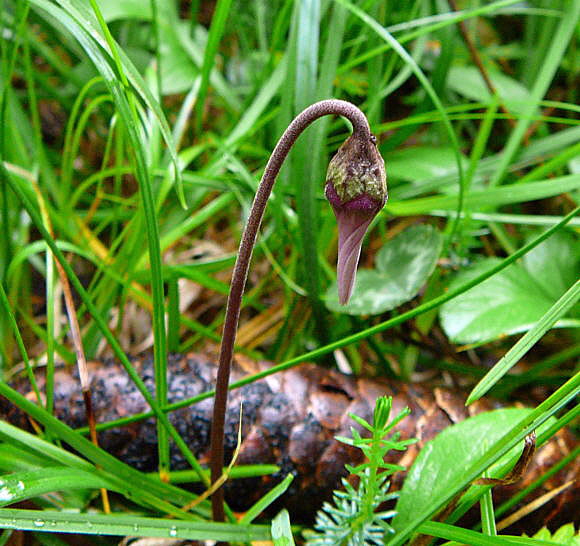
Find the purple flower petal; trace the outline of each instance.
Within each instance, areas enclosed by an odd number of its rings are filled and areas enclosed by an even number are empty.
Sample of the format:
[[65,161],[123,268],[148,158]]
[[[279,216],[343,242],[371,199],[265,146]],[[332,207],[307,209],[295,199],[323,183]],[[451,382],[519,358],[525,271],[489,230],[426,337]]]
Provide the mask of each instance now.
[[344,204],[341,203],[332,184],[326,184],[326,195],[332,207],[337,220],[339,231],[337,277],[339,300],[340,304],[344,305],[349,301],[354,285],[363,239],[369,225],[381,208],[375,201],[366,195],[360,196]]
[[352,293],[363,239],[369,224],[382,208],[387,200],[386,174],[383,160],[376,146],[376,138],[368,134],[357,134],[353,133],[339,149],[328,165],[325,194],[334,211],[339,229],[338,258],[337,270],[339,301],[343,306],[347,303]]

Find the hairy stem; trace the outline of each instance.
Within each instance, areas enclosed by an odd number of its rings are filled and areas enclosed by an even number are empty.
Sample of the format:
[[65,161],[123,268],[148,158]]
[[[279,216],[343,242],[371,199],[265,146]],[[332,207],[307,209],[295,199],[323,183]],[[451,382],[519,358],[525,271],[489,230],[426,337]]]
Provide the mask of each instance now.
[[[220,477],[224,464],[224,428],[231,364],[241,305],[253,249],[267,202],[280,169],[290,150],[300,134],[315,120],[326,115],[340,115],[348,119],[353,124],[353,135],[366,140],[371,138],[370,127],[364,114],[354,105],[345,101],[331,99],[318,102],[308,107],[295,118],[280,138],[267,164],[257,191],[241,241],[233,273],[227,305],[218,368],[211,435],[211,482],[215,483]],[[223,486],[212,495],[212,508],[214,521],[225,521]]]

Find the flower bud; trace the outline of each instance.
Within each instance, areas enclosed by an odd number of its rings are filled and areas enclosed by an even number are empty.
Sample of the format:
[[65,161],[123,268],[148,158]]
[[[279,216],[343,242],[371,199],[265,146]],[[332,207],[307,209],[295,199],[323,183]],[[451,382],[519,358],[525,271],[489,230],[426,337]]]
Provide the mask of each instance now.
[[342,305],[347,304],[352,292],[363,239],[369,225],[387,201],[386,175],[384,162],[376,146],[376,139],[373,135],[364,138],[353,133],[339,149],[329,164],[326,181],[325,194],[332,207],[337,220],[339,232],[337,274],[339,301]]

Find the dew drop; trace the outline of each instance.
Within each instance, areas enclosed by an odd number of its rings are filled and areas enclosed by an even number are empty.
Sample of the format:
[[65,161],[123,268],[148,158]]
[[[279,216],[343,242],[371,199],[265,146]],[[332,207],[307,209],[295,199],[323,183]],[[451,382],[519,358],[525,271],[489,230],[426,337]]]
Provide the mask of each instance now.
[[45,521],[40,519],[36,519],[35,521],[34,519],[34,525],[37,527],[43,527],[45,525]]
[[171,537],[175,537],[177,534],[177,530],[175,526],[172,526],[169,531],[169,534]]

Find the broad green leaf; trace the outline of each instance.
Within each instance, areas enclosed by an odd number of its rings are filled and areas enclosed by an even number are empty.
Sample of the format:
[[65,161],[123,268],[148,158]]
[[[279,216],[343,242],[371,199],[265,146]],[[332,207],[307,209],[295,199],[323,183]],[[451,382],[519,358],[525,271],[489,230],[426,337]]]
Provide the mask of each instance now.
[[[482,102],[487,103],[490,99],[490,94],[484,82],[478,69],[474,66],[455,66],[450,69],[447,80],[449,87],[463,96],[478,102]],[[525,107],[530,99],[530,95],[527,89],[521,84],[507,75],[497,71],[491,70],[489,75],[496,88],[499,95],[505,103],[508,109],[516,113],[520,113]]]
[[[472,343],[490,340],[503,335],[508,335],[524,331],[537,321],[549,308],[552,302],[551,298],[543,293],[539,285],[524,269],[517,265],[512,265],[441,307],[440,316],[441,324],[448,337],[455,343]],[[452,289],[476,277],[498,263],[500,259],[491,258],[482,260],[463,272],[459,273],[450,285]]]
[[576,532],[574,526],[570,523],[559,528],[553,535],[551,539],[559,544],[563,544],[573,546],[578,545],[578,541],[580,538],[580,533]]
[[294,546],[295,543],[293,538],[288,511],[284,509],[272,520],[271,530],[272,538],[275,546]]
[[552,534],[545,526],[537,532],[531,539],[550,541],[562,546],[580,546],[580,532],[576,531],[573,524],[569,523],[561,527]]
[[[541,318],[555,302],[569,287],[580,274],[580,263],[577,240],[571,234],[559,233],[538,247],[525,257],[522,265],[515,264],[478,285],[467,292],[443,305],[440,311],[440,318],[443,329],[449,338],[456,343],[478,343],[527,330]],[[478,276],[484,271],[499,263],[497,258],[489,258],[480,261],[457,275],[450,285],[450,290]]]
[[[412,521],[416,514],[428,509],[432,504],[433,498],[438,498],[458,481],[458,469],[467,468],[485,454],[486,450],[526,416],[530,413],[530,409],[508,408],[493,411],[477,415],[445,429],[423,447],[407,475],[396,506],[397,514],[392,522],[395,530],[401,530]],[[519,454],[522,449],[518,446],[491,467],[489,477],[498,477]]]
[[182,93],[190,90],[195,78],[199,75],[199,71],[190,55],[183,46],[182,39],[178,36],[178,32],[183,32],[183,28],[178,27],[184,27],[185,23],[179,22],[177,27],[171,21],[165,20],[160,20],[159,25],[160,32],[163,38],[159,45],[162,91],[163,95]]
[[468,405],[482,396],[506,374],[543,336],[549,329],[553,327],[557,320],[564,316],[570,309],[580,299],[580,279],[574,285],[567,290],[529,331],[517,341],[500,361],[496,363],[492,369],[484,376],[474,388],[470,394],[466,403]]
[[151,3],[140,0],[100,0],[99,5],[100,8],[105,21],[109,22],[120,19],[126,19],[151,20]]
[[[498,410],[486,413],[462,422],[460,425],[475,424],[474,419],[484,419],[488,416],[493,416],[500,412],[523,412],[523,417],[510,426],[508,422],[503,422],[504,430],[494,441],[488,434],[483,442],[481,436],[471,437],[472,443],[486,444],[486,448],[480,457],[469,460],[463,456],[461,461],[463,472],[455,473],[455,480],[448,483],[446,487],[435,490],[424,490],[425,494],[429,494],[429,500],[405,509],[407,522],[397,526],[398,532],[389,544],[393,546],[402,546],[423,523],[437,514],[462,491],[483,474],[493,464],[501,460],[505,456],[532,432],[536,431],[540,438],[551,429],[550,436],[555,432],[551,428],[554,421],[553,417],[563,406],[577,397],[580,386],[580,374],[575,375],[533,410],[517,409]],[[465,508],[473,504],[464,502],[463,497],[454,513],[465,514]],[[458,463],[456,461],[446,461],[444,468]],[[463,447],[473,449],[470,443],[466,442]],[[470,494],[476,488],[470,488],[465,495]],[[472,500],[476,500],[478,495],[472,495]],[[463,441],[466,437],[455,440]]]
[[534,249],[523,258],[523,263],[526,269],[550,296],[555,302],[580,276],[580,240],[570,232],[562,231]]
[[[389,153],[385,156],[388,178],[393,178],[410,181],[414,181],[434,178],[452,174],[456,176],[457,170],[457,160],[453,148],[447,147],[419,146],[417,147],[409,147]],[[462,161],[466,167],[467,163],[462,156]],[[457,188],[453,187],[451,189],[455,190]]]
[[339,305],[336,281],[328,290],[326,295],[328,308],[334,311],[356,315],[377,314],[390,310],[415,297],[434,269],[441,250],[442,239],[438,231],[430,225],[418,225],[407,229],[382,247],[376,258],[376,268],[372,270],[360,270],[357,275],[356,285],[349,303],[345,306]]

